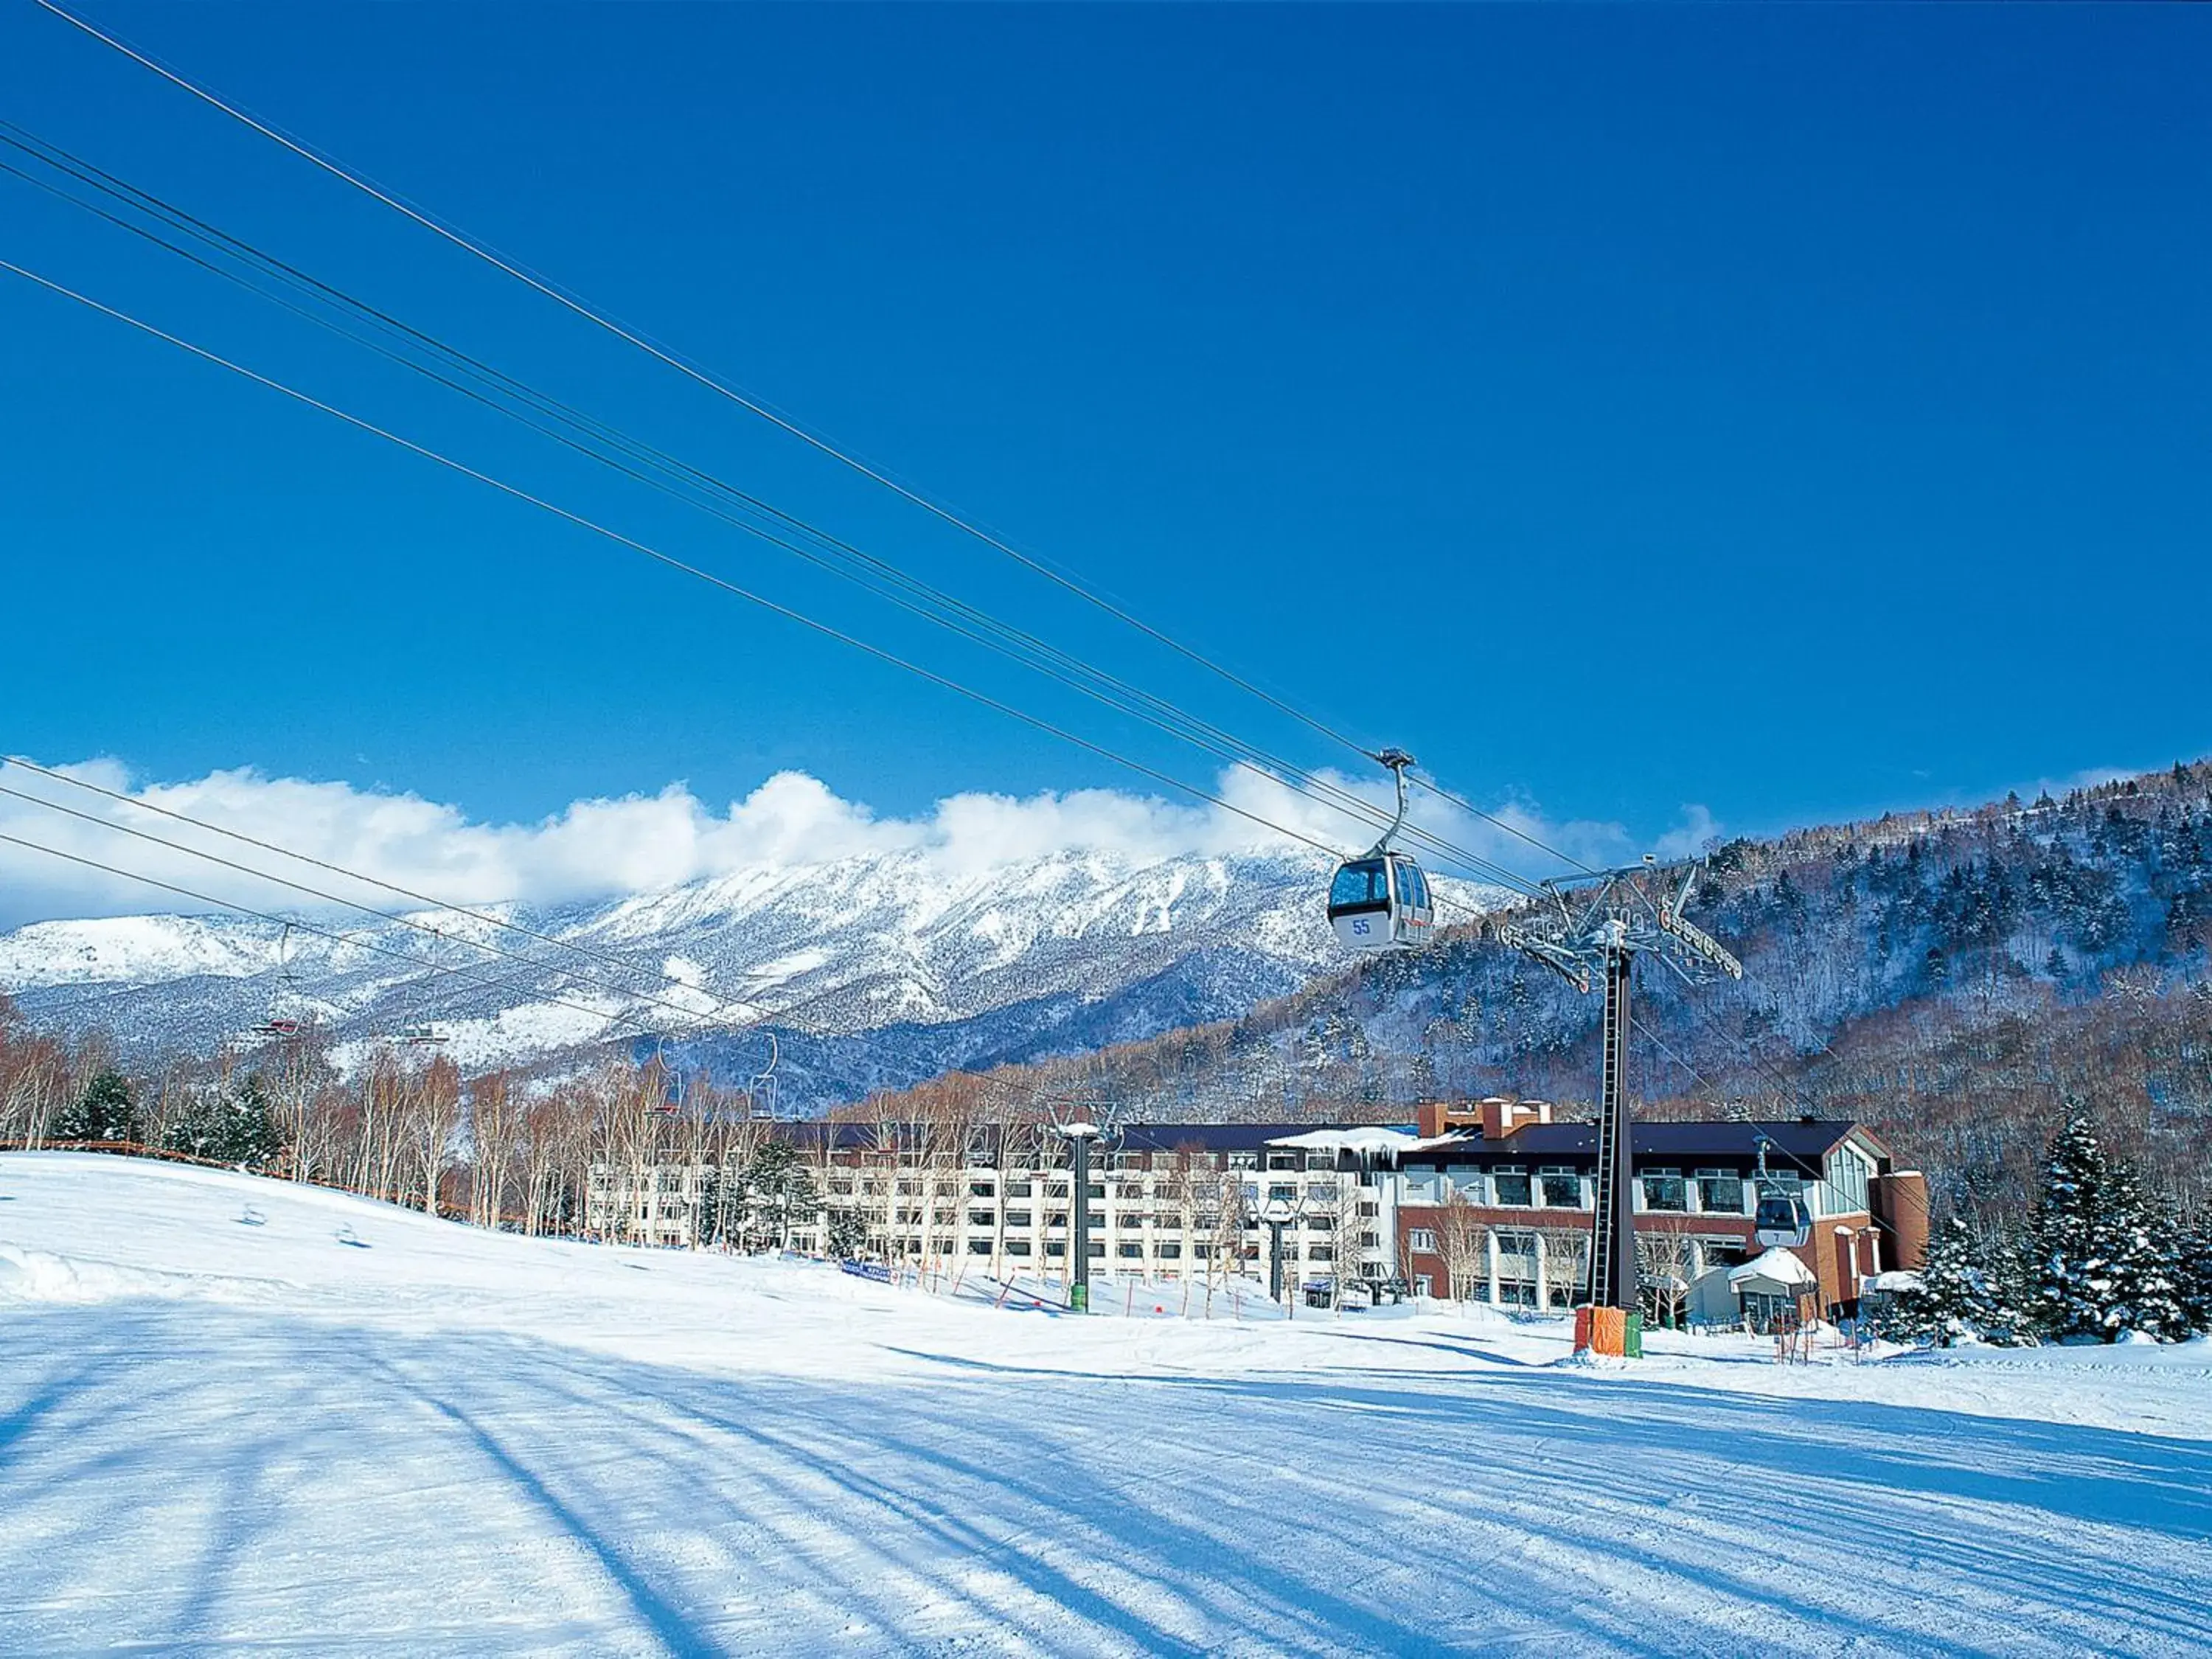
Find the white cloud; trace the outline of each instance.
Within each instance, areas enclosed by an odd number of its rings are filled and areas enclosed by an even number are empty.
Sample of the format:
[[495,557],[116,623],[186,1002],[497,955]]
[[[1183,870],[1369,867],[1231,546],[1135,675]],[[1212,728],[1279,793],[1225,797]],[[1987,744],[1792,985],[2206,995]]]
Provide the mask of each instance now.
[[[144,802],[453,903],[556,902],[653,893],[698,879],[893,851],[916,851],[958,871],[989,868],[1061,852],[1094,852],[1136,860],[1298,846],[1270,825],[1348,851],[1372,841],[1376,826],[1242,769],[1227,769],[1214,786],[1226,806],[1096,789],[1022,797],[956,794],[913,818],[882,817],[804,773],[781,772],[719,811],[677,784],[653,794],[578,801],[538,823],[478,823],[453,806],[413,796],[229,769],[179,783],[135,783],[121,763],[101,758],[53,769]],[[385,909],[408,908],[395,895],[0,763],[0,785],[87,815],[92,823],[0,796],[0,834],[227,901],[284,914],[319,907],[307,895],[117,830],[119,825]],[[0,842],[0,928],[50,918],[197,911],[215,906],[19,846]],[[1536,875],[1558,866],[1509,832],[1425,793],[1415,802],[1414,821],[1478,857]],[[1618,861],[1632,849],[1618,824],[1546,822],[1522,802],[1496,806],[1495,817],[1585,862]],[[1378,806],[1388,805],[1388,780],[1324,776]],[[1710,815],[1691,807],[1687,823],[1661,844],[1701,842],[1712,829]]]

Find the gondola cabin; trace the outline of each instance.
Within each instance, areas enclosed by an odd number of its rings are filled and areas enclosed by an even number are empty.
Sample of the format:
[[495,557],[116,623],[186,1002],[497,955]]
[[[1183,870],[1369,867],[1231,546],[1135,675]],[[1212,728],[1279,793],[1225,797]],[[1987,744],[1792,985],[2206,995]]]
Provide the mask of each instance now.
[[1413,948],[1427,943],[1433,932],[1433,907],[1425,876],[1413,858],[1398,853],[1384,853],[1345,861],[1339,868],[1330,885],[1327,914],[1340,943],[1352,949],[1374,950]]
[[1802,1197],[1782,1193],[1768,1193],[1759,1197],[1754,1220],[1754,1238],[1761,1247],[1796,1248],[1808,1243],[1812,1225],[1809,1208]]

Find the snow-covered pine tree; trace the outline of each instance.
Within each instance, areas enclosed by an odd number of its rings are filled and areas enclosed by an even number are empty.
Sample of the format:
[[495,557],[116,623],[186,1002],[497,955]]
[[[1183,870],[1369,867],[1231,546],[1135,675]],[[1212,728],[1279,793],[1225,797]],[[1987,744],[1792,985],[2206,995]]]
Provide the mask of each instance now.
[[2016,1236],[2000,1231],[1978,1232],[1954,1213],[1935,1232],[1921,1273],[1921,1288],[1905,1299],[1905,1310],[1911,1332],[1946,1346],[1959,1335],[1970,1334],[2000,1346],[2032,1346],[2036,1340],[2036,1322],[2028,1310],[2021,1245]]
[[64,1105],[49,1127],[48,1134],[56,1140],[86,1141],[135,1141],[138,1132],[129,1081],[110,1066],[95,1073],[76,1100]]
[[170,1149],[245,1168],[259,1169],[275,1158],[283,1146],[258,1074],[250,1074],[229,1085],[194,1092],[169,1124],[164,1143]]
[[2055,1339],[2111,1338],[2108,1317],[2117,1297],[2112,1264],[2107,1253],[2112,1239],[2101,1215],[2110,1170],[2086,1116],[2073,1115],[2050,1144],[2042,1197],[2032,1232],[2035,1278],[2033,1310],[2040,1324]]
[[1984,1337],[1997,1346],[2033,1346],[2041,1341],[2042,1326],[2036,1310],[2036,1281],[2032,1231],[2014,1224],[2000,1224],[1983,1236],[1983,1265],[1988,1299],[1983,1313]]
[[2100,1206],[2100,1253],[2111,1262],[2115,1291],[2106,1321],[2108,1340],[2131,1328],[2163,1340],[2176,1340],[2186,1334],[2190,1326],[2177,1271],[2176,1241],[2170,1229],[2159,1225],[2142,1192],[2138,1176],[2130,1164],[2116,1160],[2108,1170],[2103,1200]]
[[1974,1328],[1973,1315],[1979,1310],[1983,1297],[1982,1273],[1978,1261],[1978,1241],[1962,1217],[1954,1212],[1948,1216],[1930,1238],[1920,1273],[1920,1285],[1904,1297],[1901,1310],[1911,1334],[1932,1340],[1939,1346],[1948,1346],[1956,1337]]
[[2182,1231],[2176,1252],[2176,1276],[2185,1318],[2190,1330],[2212,1336],[2212,1206],[2207,1206]]

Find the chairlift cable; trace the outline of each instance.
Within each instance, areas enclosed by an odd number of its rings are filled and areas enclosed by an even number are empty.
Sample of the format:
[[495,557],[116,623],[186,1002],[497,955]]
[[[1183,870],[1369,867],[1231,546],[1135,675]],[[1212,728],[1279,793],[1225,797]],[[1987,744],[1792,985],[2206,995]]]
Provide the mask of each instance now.
[[[268,268],[295,287],[307,287],[372,320],[378,327],[417,341],[500,389],[664,472],[724,495],[817,541],[927,602],[919,605],[880,587],[847,568],[611,458],[404,355],[3,161],[0,171],[16,176],[271,302],[614,470],[847,580],[906,610],[1219,758],[1357,819],[1382,822],[1382,810],[1333,781],[1289,762],[916,577],[750,494],[569,406],[143,191],[3,120],[6,128],[65,158],[63,163],[2,132],[0,140],[76,178],[144,211],[167,215],[173,227]],[[1416,824],[1401,831],[1478,876],[1534,896],[1540,890],[1528,878]],[[1453,802],[1540,847],[1541,843],[1455,797]],[[941,605],[961,618],[954,621],[927,607]]]
[[[811,630],[1137,773],[1337,859],[1338,848],[1175,776],[806,614],[320,399],[9,260],[0,258],[0,268],[209,362],[617,544],[682,574],[690,575]],[[1534,884],[1501,869],[1499,874],[1534,891]]]
[[484,941],[461,939],[433,924],[397,912],[386,911],[211,853],[32,794],[0,785],[0,794],[51,810],[73,818],[219,866],[223,868],[441,939],[456,939],[468,947],[541,971],[558,973],[588,986],[653,1006],[678,1012],[695,1025],[707,1017],[702,1012],[635,989],[595,978],[556,963],[549,963]]
[[[608,953],[560,939],[491,913],[458,904],[179,811],[42,765],[19,756],[4,756],[4,763],[136,808],[428,905],[434,909],[513,933],[643,977],[669,978],[666,974]],[[708,993],[721,1008],[763,1008],[767,1006],[745,998],[724,998]],[[572,972],[558,963],[537,963],[549,971]],[[471,945],[475,942],[440,930],[442,936]],[[635,997],[642,994],[624,987],[622,994]],[[265,872],[255,872],[275,882],[283,879]]]
[[915,489],[755,398],[750,397],[460,230],[451,227],[321,153],[256,118],[179,73],[49,0],[34,0],[40,7],[233,118],[573,313],[887,489],[1321,734],[1366,758],[1376,757],[1365,745],[1138,617],[1124,607],[919,490]]
[[[301,921],[222,898],[73,853],[0,832],[0,842],[46,854],[225,910],[293,928],[331,941],[419,966],[419,959],[409,953],[382,946]],[[602,1010],[537,992],[516,981],[491,978],[459,968],[449,970],[488,988],[525,992],[538,1001],[568,1009],[612,1024],[633,1025],[649,1035],[653,1030],[634,1016]]]

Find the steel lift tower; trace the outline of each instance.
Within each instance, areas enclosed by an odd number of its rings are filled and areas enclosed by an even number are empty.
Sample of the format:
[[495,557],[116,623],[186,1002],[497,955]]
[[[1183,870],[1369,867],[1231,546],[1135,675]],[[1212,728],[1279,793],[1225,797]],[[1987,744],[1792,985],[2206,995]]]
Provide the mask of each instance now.
[[1596,1179],[1590,1252],[1590,1316],[1577,1318],[1577,1348],[1614,1353],[1627,1352],[1628,1318],[1637,1310],[1639,1275],[1635,1244],[1630,1127],[1625,1080],[1632,963],[1638,954],[1654,955],[1690,985],[1705,983],[1722,975],[1741,980],[1743,966],[1729,951],[1681,915],[1697,882],[1698,864],[1683,866],[1677,888],[1673,874],[1648,857],[1642,865],[1596,873],[1578,884],[1571,898],[1556,882],[1543,883],[1556,913],[1499,928],[1500,939],[1553,969],[1586,995],[1601,983],[1604,997]]

